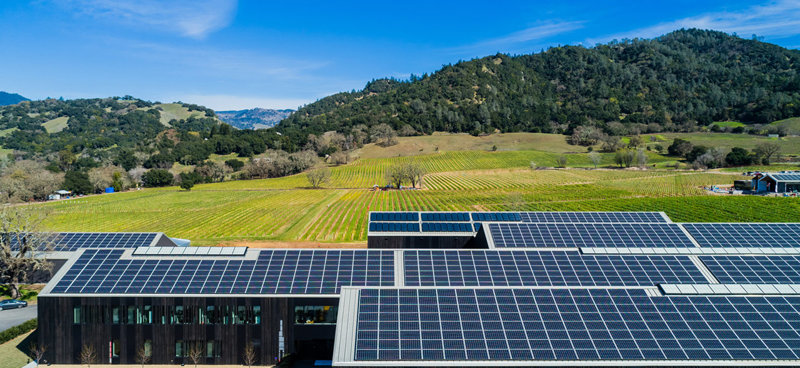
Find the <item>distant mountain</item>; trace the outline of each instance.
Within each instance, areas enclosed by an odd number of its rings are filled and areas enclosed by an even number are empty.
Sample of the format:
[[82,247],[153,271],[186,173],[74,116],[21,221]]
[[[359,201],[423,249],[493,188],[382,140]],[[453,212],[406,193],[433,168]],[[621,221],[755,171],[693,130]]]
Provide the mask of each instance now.
[[280,110],[270,109],[254,108],[254,109],[231,111],[217,111],[216,113],[219,119],[239,129],[264,129],[272,127],[285,118],[291,115],[295,111],[290,109]]
[[15,93],[9,93],[0,91],[0,106],[13,105],[23,101],[30,101],[29,99]]

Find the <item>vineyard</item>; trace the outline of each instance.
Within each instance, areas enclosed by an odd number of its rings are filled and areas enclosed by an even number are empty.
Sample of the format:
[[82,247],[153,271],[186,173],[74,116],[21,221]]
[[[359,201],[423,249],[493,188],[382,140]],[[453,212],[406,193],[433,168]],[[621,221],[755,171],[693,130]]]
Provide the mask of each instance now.
[[[339,242],[365,242],[367,234],[367,215],[369,211],[393,211],[414,210],[437,211],[582,210],[648,210],[665,211],[676,221],[800,221],[800,200],[789,198],[738,197],[708,195],[701,187],[731,183],[741,177],[730,173],[714,173],[656,170],[632,170],[588,169],[588,158],[581,154],[570,154],[570,169],[533,170],[529,167],[532,160],[539,166],[555,166],[555,154],[536,151],[457,151],[413,158],[363,159],[344,166],[332,168],[332,179],[327,189],[304,189],[308,185],[304,175],[273,179],[241,181],[199,185],[189,192],[172,187],[96,196],[30,206],[37,211],[48,211],[47,226],[53,230],[70,231],[159,231],[173,237],[191,239],[197,246],[224,243],[272,241]],[[366,188],[382,183],[385,168],[404,160],[415,160],[426,168],[425,189],[409,191],[372,191]],[[653,155],[653,162],[666,162],[662,156]]]

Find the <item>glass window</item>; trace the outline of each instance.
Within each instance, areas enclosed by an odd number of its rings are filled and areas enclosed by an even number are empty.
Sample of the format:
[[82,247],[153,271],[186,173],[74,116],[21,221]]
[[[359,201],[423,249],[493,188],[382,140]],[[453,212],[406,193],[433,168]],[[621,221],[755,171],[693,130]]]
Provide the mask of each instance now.
[[209,324],[214,323],[214,318],[213,318],[215,310],[215,306],[207,306],[206,309],[205,317],[203,321],[201,321],[201,324]]
[[237,307],[236,318],[236,324],[244,324],[247,319],[246,314],[246,307],[244,306],[239,306]]
[[112,340],[111,349],[112,357],[119,357],[121,349],[121,345],[120,340]]
[[128,306],[127,309],[127,316],[126,323],[129,324],[135,324],[136,322],[136,307],[134,306]]
[[112,323],[115,324],[119,324],[120,322],[120,308],[118,307],[113,307],[112,310]]
[[261,307],[259,306],[253,306],[253,313],[255,317],[255,319],[254,323],[257,325],[259,325],[261,321]]
[[81,307],[79,306],[75,306],[73,309],[73,323],[76,324],[80,324],[81,322]]
[[175,349],[175,356],[178,357],[183,357],[184,355],[184,341],[182,340],[176,340]]
[[337,320],[338,307],[334,306],[295,306],[295,324],[335,324]]
[[152,357],[152,340],[145,340],[144,343],[144,348],[145,356],[150,357]]
[[184,322],[184,307],[182,306],[176,306],[175,309],[175,314],[173,322],[173,324],[183,324]]
[[141,324],[151,324],[153,321],[153,313],[152,306],[148,305],[144,305],[146,306],[143,306],[140,321]]
[[213,340],[211,341],[207,341],[206,352],[206,357],[211,358],[215,356],[214,353],[214,349],[215,345]]

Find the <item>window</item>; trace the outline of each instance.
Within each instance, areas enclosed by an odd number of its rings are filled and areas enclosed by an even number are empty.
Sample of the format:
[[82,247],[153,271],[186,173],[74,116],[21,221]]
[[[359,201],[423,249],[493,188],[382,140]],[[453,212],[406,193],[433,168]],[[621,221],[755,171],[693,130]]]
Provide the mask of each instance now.
[[337,319],[338,307],[334,306],[295,306],[295,324],[335,324]]
[[121,349],[121,345],[120,340],[112,340],[111,349],[111,353],[112,357],[119,357]]
[[128,306],[127,309],[127,316],[126,323],[129,324],[135,324],[136,322],[136,307],[134,306]]
[[152,340],[146,340],[145,339],[143,347],[144,345],[145,356],[150,357],[152,357]]
[[184,307],[182,306],[176,306],[175,308],[175,312],[172,324],[183,324],[184,322]]
[[235,324],[243,324],[247,321],[246,312],[246,307],[244,306],[238,306],[237,309],[236,316],[236,320]]
[[79,306],[75,306],[73,309],[73,323],[76,324],[80,324],[81,322],[81,307]]
[[254,324],[259,325],[261,321],[261,307],[259,306],[253,306],[253,313],[255,317]]
[[153,313],[152,306],[148,305],[144,305],[142,309],[141,313],[139,317],[139,323],[142,324],[151,324],[153,321]]
[[113,307],[112,310],[112,324],[119,324],[120,322],[120,308],[118,307]]
[[176,340],[175,349],[175,356],[178,357],[184,357],[185,351],[184,346],[185,348],[184,341],[182,340]]

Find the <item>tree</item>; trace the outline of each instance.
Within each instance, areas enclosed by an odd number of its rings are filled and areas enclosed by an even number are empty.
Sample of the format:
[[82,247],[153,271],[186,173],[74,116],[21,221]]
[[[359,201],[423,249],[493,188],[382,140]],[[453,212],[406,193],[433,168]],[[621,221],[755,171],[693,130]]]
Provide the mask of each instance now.
[[244,349],[242,355],[244,365],[250,367],[258,362],[258,353],[251,341]]
[[645,150],[639,149],[636,155],[637,159],[637,163],[640,168],[644,168],[646,166],[648,159],[648,157],[644,151]]
[[403,165],[399,164],[395,164],[386,169],[385,176],[387,182],[392,185],[396,188],[400,188],[404,181],[405,183],[406,178]]
[[399,135],[404,137],[413,136],[417,134],[416,130],[409,125],[407,124],[406,124],[401,127]]
[[152,358],[152,354],[150,346],[146,345],[147,344],[142,343],[136,351],[134,358],[135,362],[139,364],[144,368],[144,365],[149,363]]
[[603,141],[602,149],[607,152],[615,152],[624,147],[624,144],[620,138],[616,136],[607,136]]
[[629,139],[628,147],[634,149],[638,147],[643,144],[643,141],[641,137],[637,135],[633,136],[632,135]]
[[668,154],[672,156],[682,157],[686,155],[692,149],[693,145],[688,141],[678,138],[676,138],[673,142],[667,149]]
[[202,360],[204,350],[202,344],[198,342],[190,345],[187,350],[186,355],[193,364],[197,367],[198,363]]
[[617,164],[621,167],[630,167],[635,159],[636,151],[631,150],[627,149],[621,149],[616,152],[614,159],[614,163]]
[[235,159],[225,160],[225,164],[229,166],[233,171],[234,172],[238,172],[245,164],[241,160]]
[[566,155],[562,155],[558,157],[557,156],[556,160],[558,167],[565,168],[566,168],[568,160],[568,158]]
[[39,345],[35,342],[31,342],[29,348],[29,357],[39,365],[39,363],[47,350],[49,346],[48,344]]
[[749,152],[745,149],[740,147],[735,147],[725,156],[725,161],[728,165],[733,166],[742,166],[751,165],[753,158]]
[[331,154],[330,159],[330,163],[334,165],[340,165],[347,164],[348,162],[348,156],[345,152],[338,151]]
[[64,188],[76,194],[88,194],[92,193],[93,187],[91,183],[87,174],[81,172],[75,171],[67,171],[65,177]]
[[690,152],[686,153],[685,158],[686,156],[686,161],[690,163],[694,162],[700,156],[704,154],[708,151],[708,147],[702,146],[694,146]]
[[98,357],[97,353],[95,349],[92,345],[87,344],[83,344],[82,348],[78,355],[78,359],[81,365],[85,365],[89,368],[98,361]]
[[185,179],[181,181],[180,186],[183,189],[187,191],[189,191],[193,188],[194,184],[194,181],[190,179]]
[[765,142],[758,145],[754,150],[755,156],[761,158],[763,164],[769,165],[771,162],[771,158],[775,155],[780,151],[780,147],[778,144],[771,142]]
[[173,175],[169,171],[161,169],[153,169],[143,174],[142,179],[145,186],[150,187],[159,187],[168,186],[172,184],[173,180]]
[[386,147],[391,146],[397,144],[397,134],[393,128],[387,124],[382,123],[377,125],[370,128],[370,136],[373,142],[381,146]]
[[326,167],[316,169],[312,170],[307,173],[307,179],[313,188],[319,188],[323,184],[328,182],[330,178],[331,174],[330,169]]
[[52,264],[45,257],[47,251],[52,249],[52,240],[47,234],[41,231],[41,225],[45,217],[40,213],[32,213],[20,207],[7,207],[0,210],[0,283],[7,284],[11,287],[11,298],[20,298],[19,286],[22,282],[26,281],[33,272],[51,272]]
[[421,187],[423,178],[426,173],[425,168],[420,164],[415,161],[407,161],[404,165],[404,173],[405,179],[410,183],[412,188],[415,188],[418,183]]
[[89,180],[93,187],[94,193],[102,193],[106,188],[111,186],[113,180],[112,176],[112,172],[105,167],[101,168],[96,168],[89,171],[88,174]]
[[602,155],[597,152],[593,151],[588,154],[588,159],[589,157],[590,162],[592,162],[595,168],[595,170],[600,163],[601,163],[602,159]]

